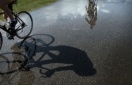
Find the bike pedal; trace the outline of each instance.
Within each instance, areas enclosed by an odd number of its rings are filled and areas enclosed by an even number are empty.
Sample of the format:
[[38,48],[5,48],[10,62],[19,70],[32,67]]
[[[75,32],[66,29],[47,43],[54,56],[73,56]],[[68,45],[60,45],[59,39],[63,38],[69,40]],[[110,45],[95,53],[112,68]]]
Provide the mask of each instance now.
[[9,40],[14,40],[14,36],[10,35],[7,36]]
[[9,40],[14,40],[14,38],[10,38],[8,37]]

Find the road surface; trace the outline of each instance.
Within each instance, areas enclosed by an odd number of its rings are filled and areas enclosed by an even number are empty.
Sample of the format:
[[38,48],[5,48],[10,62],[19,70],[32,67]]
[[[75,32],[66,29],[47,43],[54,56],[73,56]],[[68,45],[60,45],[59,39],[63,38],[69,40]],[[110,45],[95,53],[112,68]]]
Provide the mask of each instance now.
[[10,74],[0,75],[0,85],[132,85],[132,36],[132,0],[100,0],[96,2],[96,13],[94,16],[94,24],[91,30],[88,23],[85,19],[88,14],[85,8],[90,6],[88,0],[59,0],[53,4],[37,10],[30,12],[33,18],[34,22],[34,26],[32,34],[33,40],[29,37],[24,43],[25,45],[31,47],[31,53],[35,52],[35,56],[34,54],[29,62],[28,61],[27,67],[30,67],[30,71],[11,70],[19,68],[20,59],[24,57],[24,55],[18,54],[13,52],[20,52],[18,48],[17,49],[17,44],[21,42],[21,40],[16,38],[13,40],[7,40],[7,38],[4,34],[4,42],[3,46],[1,50],[1,59],[5,60],[6,62],[2,62],[1,60],[0,71],[10,71]]

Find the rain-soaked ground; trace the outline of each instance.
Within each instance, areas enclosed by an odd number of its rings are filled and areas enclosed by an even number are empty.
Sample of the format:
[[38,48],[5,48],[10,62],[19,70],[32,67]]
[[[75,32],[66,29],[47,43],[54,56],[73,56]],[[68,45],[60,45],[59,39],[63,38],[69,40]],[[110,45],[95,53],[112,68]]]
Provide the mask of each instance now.
[[[34,22],[34,26],[32,36],[28,38],[23,41],[17,38],[14,40],[8,40],[3,32],[3,36],[4,42],[1,50],[0,61],[0,85],[132,85],[132,52],[132,0],[99,0],[94,3],[90,3],[86,0],[60,0],[55,3],[35,11],[30,12],[33,18]],[[27,56],[29,57],[29,61],[27,61]],[[17,48],[19,44],[21,48]],[[22,67],[25,66],[25,69]]]

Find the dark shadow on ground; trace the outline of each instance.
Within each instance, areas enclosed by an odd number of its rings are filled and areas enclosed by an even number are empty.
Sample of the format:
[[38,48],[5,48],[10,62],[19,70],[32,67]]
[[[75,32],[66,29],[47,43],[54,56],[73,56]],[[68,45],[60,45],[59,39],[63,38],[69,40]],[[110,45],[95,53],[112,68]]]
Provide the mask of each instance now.
[[[14,52],[8,52],[6,53],[1,53],[0,56],[0,78],[1,76],[0,81],[0,85],[11,85],[13,81],[14,82],[18,82],[18,85],[24,85],[26,83],[28,85],[32,85],[33,82],[35,78],[34,73],[33,71],[22,71],[22,68],[24,67],[21,67],[22,63],[23,65],[27,56],[24,55],[20,53]],[[18,79],[15,78],[18,77]]]
[[[37,47],[34,49],[36,49],[35,53],[37,55],[35,56],[30,60],[29,61],[31,62],[28,62],[28,67],[30,67],[30,69],[36,67],[41,68],[39,69],[40,73],[44,75],[44,77],[50,77],[56,72],[60,71],[73,70],[77,75],[82,76],[91,76],[95,74],[96,72],[95,68],[93,68],[93,64],[92,61],[91,61],[86,53],[86,52],[74,47],[62,45],[56,46],[51,46],[51,45],[54,41],[55,40],[54,37],[50,36],[51,35],[39,34],[41,35],[37,34],[39,35],[35,35],[31,36],[35,39],[35,43]],[[60,67],[61,66],[54,68],[50,68],[50,69],[46,67],[43,66],[49,64],[54,64],[56,63],[63,64],[67,64],[69,65],[64,65]],[[30,47],[35,46],[31,44],[33,43],[29,43],[28,40],[30,40],[30,37],[26,39],[23,42],[23,44],[27,46],[32,46]],[[49,43],[44,42],[44,40],[40,38],[43,38],[45,36],[49,36],[47,37],[51,38],[51,42]],[[50,58],[51,59],[46,59],[45,61],[44,57],[48,55]],[[45,72],[41,71],[44,69],[48,71]],[[33,58],[36,57],[37,57],[37,59]],[[19,43],[14,44],[16,45]],[[41,55],[38,54],[41,53]],[[40,37],[35,37],[38,36]],[[33,64],[30,64],[31,63]]]
[[[80,76],[91,76],[95,74],[96,72],[96,71],[93,67],[93,63],[91,61],[88,57],[86,53],[83,51],[79,49],[73,47],[60,45],[61,46],[57,46],[41,47],[37,47],[40,48],[36,51],[39,52],[44,52],[52,58],[53,59],[46,60],[39,62],[39,66],[41,67],[41,65],[46,64],[53,63],[57,63],[70,64],[70,66],[65,66],[59,67],[52,69],[48,70],[46,73],[42,73],[44,74],[49,77],[50,76],[55,72],[59,71],[72,70],[77,74]],[[57,55],[49,51],[57,51],[60,53]],[[41,74],[42,72],[40,69]],[[42,57],[44,57],[43,55]]]
[[20,53],[16,52],[9,52],[5,53],[1,53],[0,56],[0,75],[10,74],[20,70],[22,68],[21,65],[22,64],[25,62],[26,58],[26,56]]

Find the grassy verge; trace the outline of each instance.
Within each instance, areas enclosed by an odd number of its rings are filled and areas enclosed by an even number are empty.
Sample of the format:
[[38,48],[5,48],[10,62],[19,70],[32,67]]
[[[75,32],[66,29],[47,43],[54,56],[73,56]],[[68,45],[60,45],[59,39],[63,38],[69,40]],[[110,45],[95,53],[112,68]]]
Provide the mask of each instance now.
[[[58,0],[18,0],[18,1],[17,5],[14,5],[13,7],[16,12],[23,11],[30,11],[43,7],[52,3],[56,2]],[[0,19],[2,19],[2,16],[0,16]],[[0,8],[0,13],[2,11]]]
[[25,10],[26,11],[30,11],[34,10],[38,8],[40,8],[44,6],[52,3],[58,0],[18,0],[18,4],[15,6],[14,4],[14,9],[17,11]]

